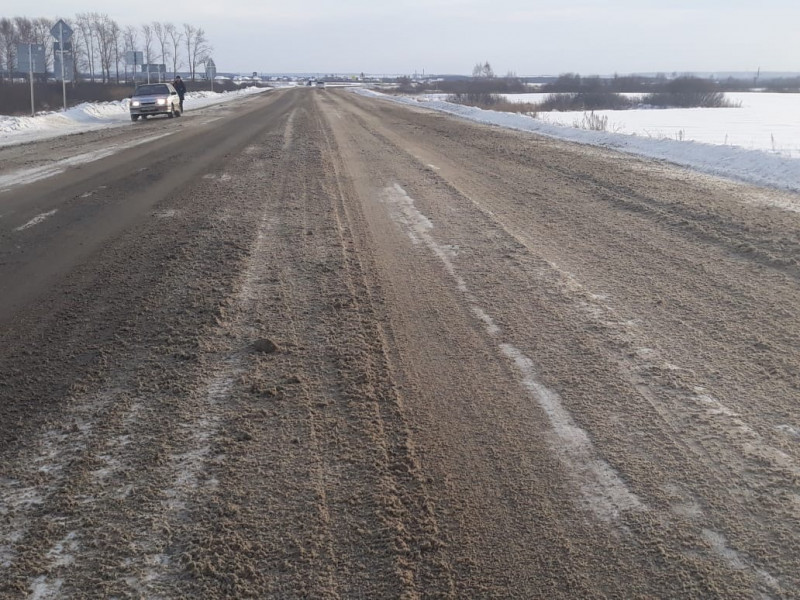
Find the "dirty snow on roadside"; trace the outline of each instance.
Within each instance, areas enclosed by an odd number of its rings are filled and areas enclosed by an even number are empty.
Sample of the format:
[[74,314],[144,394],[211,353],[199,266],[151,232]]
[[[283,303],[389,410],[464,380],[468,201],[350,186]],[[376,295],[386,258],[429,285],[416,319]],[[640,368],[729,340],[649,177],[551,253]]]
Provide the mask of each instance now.
[[800,192],[800,160],[777,155],[766,152],[725,145],[717,145],[681,140],[651,138],[628,134],[585,130],[565,125],[547,123],[526,115],[487,110],[424,97],[392,96],[365,89],[355,89],[357,93],[369,96],[385,98],[396,102],[433,109],[473,121],[523,131],[527,131],[554,138],[597,146],[607,147],[619,151],[664,160],[710,174],[765,186]]
[[[64,111],[40,113],[33,117],[27,116],[12,116],[0,115],[0,146],[29,142],[75,133],[130,124],[128,98],[119,101],[98,103],[83,103]],[[271,88],[250,87],[235,91],[219,93],[208,91],[187,92],[185,99],[185,110],[190,111],[253,94],[267,91]]]

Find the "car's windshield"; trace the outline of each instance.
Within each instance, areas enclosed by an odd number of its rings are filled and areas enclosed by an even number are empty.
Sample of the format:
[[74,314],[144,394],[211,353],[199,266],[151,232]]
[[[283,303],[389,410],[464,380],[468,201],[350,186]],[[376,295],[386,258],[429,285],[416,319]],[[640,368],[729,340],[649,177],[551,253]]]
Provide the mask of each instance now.
[[167,94],[169,93],[167,85],[162,84],[151,84],[149,85],[143,85],[136,88],[134,95],[137,96],[148,95],[163,94]]

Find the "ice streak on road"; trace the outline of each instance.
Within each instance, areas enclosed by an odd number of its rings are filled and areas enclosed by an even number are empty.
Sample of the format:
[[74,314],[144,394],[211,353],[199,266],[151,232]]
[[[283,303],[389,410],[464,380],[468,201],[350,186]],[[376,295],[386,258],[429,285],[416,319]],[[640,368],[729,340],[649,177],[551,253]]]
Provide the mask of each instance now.
[[0,193],[5,192],[16,186],[30,184],[62,173],[71,167],[96,161],[108,157],[121,151],[154,141],[170,135],[175,132],[168,132],[137,140],[124,144],[115,145],[95,151],[86,153],[60,160],[45,166],[22,170],[0,176]]
[[[625,511],[644,510],[645,506],[634,493],[630,491],[614,469],[599,457],[586,431],[579,427],[564,406],[558,394],[548,388],[537,380],[533,361],[517,348],[507,343],[499,343],[498,349],[503,357],[511,362],[521,378],[521,384],[547,416],[558,443],[553,445],[560,459],[578,483],[585,507],[592,511],[597,517],[605,521],[617,520]],[[459,275],[453,261],[455,254],[453,249],[434,240],[430,233],[435,225],[415,207],[414,201],[399,184],[384,189],[383,201],[388,205],[391,218],[403,228],[413,243],[425,245],[440,261],[470,303],[471,312],[484,324],[487,333],[493,337],[501,337],[502,331],[479,304],[477,299],[469,290],[465,280]]]
[[59,210],[55,209],[54,210],[44,213],[38,215],[24,224],[14,229],[15,232],[20,232],[35,226],[39,224],[48,218],[56,214]]
[[545,413],[558,439],[557,448],[561,458],[569,467],[570,471],[578,476],[584,498],[589,502],[589,507],[604,520],[612,520],[619,517],[622,512],[632,510],[640,510],[644,508],[641,502],[628,488],[609,464],[595,456],[595,451],[586,431],[579,427],[564,406],[559,395],[545,386],[536,379],[536,372],[533,362],[519,349],[509,344],[501,344],[502,353],[511,360],[522,377],[523,384]]

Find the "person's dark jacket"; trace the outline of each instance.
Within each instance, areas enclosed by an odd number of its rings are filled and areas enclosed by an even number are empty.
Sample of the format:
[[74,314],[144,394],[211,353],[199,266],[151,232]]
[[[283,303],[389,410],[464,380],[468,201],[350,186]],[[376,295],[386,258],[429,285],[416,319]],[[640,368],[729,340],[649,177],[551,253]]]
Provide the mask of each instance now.
[[177,79],[172,83],[178,93],[179,97],[180,97],[181,101],[183,100],[186,92],[186,87],[182,80]]

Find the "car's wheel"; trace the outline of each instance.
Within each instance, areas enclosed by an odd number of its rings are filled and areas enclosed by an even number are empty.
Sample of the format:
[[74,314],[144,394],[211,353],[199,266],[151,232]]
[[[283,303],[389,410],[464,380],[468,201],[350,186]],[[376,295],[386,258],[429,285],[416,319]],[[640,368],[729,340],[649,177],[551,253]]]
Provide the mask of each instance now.
[[135,122],[136,121],[139,119],[139,115],[131,115],[131,120]]
[[141,117],[144,121],[145,120],[148,118],[148,115],[145,114],[141,115]]
[[174,118],[175,114],[175,110],[174,105],[173,108],[172,106],[167,114],[168,118]]

